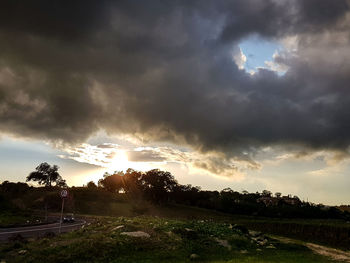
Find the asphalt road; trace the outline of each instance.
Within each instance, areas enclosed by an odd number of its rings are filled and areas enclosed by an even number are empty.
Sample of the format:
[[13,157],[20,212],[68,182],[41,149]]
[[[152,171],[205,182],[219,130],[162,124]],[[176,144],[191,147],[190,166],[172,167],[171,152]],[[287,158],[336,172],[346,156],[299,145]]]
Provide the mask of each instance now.
[[[5,242],[12,238],[13,237],[19,234],[23,237],[25,238],[42,237],[46,235],[51,232],[57,234],[59,233],[60,224],[58,223],[53,223],[49,224],[35,226],[31,226],[11,228],[0,228],[0,242]],[[80,228],[87,222],[84,220],[77,220],[73,223],[62,223],[61,232],[69,232]]]

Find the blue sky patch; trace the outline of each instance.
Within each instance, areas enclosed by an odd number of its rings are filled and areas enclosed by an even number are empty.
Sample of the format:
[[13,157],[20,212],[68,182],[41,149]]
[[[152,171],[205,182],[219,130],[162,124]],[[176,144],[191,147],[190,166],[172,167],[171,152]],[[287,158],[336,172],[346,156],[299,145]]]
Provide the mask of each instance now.
[[254,71],[259,67],[266,67],[265,61],[273,61],[273,55],[276,51],[282,50],[282,46],[278,43],[274,41],[270,41],[259,37],[259,36],[254,35],[242,41],[239,45],[246,58],[245,68],[247,72]]

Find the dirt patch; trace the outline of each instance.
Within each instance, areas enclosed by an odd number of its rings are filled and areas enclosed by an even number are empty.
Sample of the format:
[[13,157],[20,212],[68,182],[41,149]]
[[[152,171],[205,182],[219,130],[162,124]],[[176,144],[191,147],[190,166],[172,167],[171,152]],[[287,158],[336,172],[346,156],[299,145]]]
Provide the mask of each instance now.
[[350,262],[350,252],[346,252],[341,250],[330,248],[323,246],[311,243],[306,243],[305,245],[309,248],[315,253],[328,257],[334,260],[345,262]]
[[328,257],[334,260],[342,262],[348,262],[350,263],[350,252],[343,251],[338,249],[331,248],[324,246],[311,243],[306,243],[301,241],[279,236],[274,236],[272,237],[284,243],[295,243],[302,244],[309,248],[310,249],[315,253],[323,256]]

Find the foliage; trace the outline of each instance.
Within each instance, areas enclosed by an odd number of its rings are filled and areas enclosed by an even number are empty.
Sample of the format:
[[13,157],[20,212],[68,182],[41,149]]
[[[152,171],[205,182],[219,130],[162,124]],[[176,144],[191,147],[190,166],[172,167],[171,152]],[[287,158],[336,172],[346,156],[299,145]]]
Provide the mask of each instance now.
[[48,187],[51,187],[53,182],[57,185],[56,186],[62,187],[66,186],[66,182],[63,179],[58,172],[59,166],[55,165],[52,166],[45,162],[40,164],[40,165],[36,167],[36,171],[30,173],[27,177],[26,181],[37,181],[39,185],[44,185]]
[[103,179],[99,179],[99,186],[102,187],[108,191],[114,193],[121,191],[125,192],[130,197],[135,198],[141,195],[147,200],[160,204],[168,201],[169,193],[173,192],[178,185],[177,181],[174,178],[171,173],[162,171],[157,169],[151,170],[145,173],[133,170],[134,169],[128,169],[125,173],[121,172],[117,172],[111,175],[105,172]]
[[[89,182],[85,190],[73,187],[67,207],[80,212],[98,214],[100,209],[105,214],[111,214],[106,212],[113,206],[116,199],[132,204],[136,213],[144,213],[137,206],[143,202],[150,202],[157,205],[177,204],[195,206],[200,208],[211,209],[222,212],[234,214],[257,216],[285,218],[308,218],[341,219],[349,221],[350,213],[336,208],[323,206],[301,201],[298,197],[289,195],[285,196],[278,192],[273,196],[270,191],[265,190],[261,193],[236,192],[230,188],[226,188],[221,191],[213,191],[203,190],[199,187],[179,184],[171,173],[156,169],[145,172],[129,169],[125,172],[117,172],[113,174],[105,173],[98,183],[98,187],[94,182]],[[64,181],[58,173],[58,167],[43,163],[37,167],[35,171],[28,176],[26,180],[35,180],[46,186],[56,181],[56,185],[50,187],[52,191],[51,197],[48,192],[44,194],[34,190],[25,183],[11,183],[6,181],[1,184],[0,191],[11,199],[19,204],[40,209],[45,201],[50,201],[50,210],[59,208],[59,199],[57,195],[60,183]],[[105,204],[98,209],[94,208],[102,197]],[[21,198],[26,195],[30,198]],[[75,203],[74,199],[81,200]],[[32,206],[35,200],[36,205]]]
[[[185,186],[168,193],[169,203],[163,203],[160,207],[157,202],[153,204],[143,199],[130,198],[124,193],[110,193],[103,188],[73,187],[69,189],[69,197],[65,203],[65,213],[118,216],[151,215],[162,217],[194,220],[207,219],[218,221],[224,220],[246,225],[253,229],[262,230],[281,235],[287,235],[286,231],[298,239],[307,240],[337,247],[349,247],[350,226],[345,220],[315,219],[296,219],[278,218],[268,218],[264,217],[240,215],[236,212],[222,213],[224,211],[231,211],[232,196],[238,199],[244,196],[247,207],[242,206],[242,211],[248,211],[253,208],[254,201],[261,196],[255,193],[242,195],[230,189],[226,189],[220,192],[215,191],[204,191],[191,186]],[[15,223],[24,223],[28,220],[32,221],[28,209],[35,209],[35,214],[44,216],[44,207],[47,202],[49,212],[59,212],[61,207],[61,200],[59,196],[60,189],[55,187],[48,188],[44,187],[31,187],[24,183],[17,183],[3,182],[0,186],[0,196],[4,196],[0,204],[1,209],[0,214],[2,225]],[[273,207],[271,214],[288,214],[303,208],[298,206],[280,206]],[[314,218],[320,217],[316,211],[321,211],[322,215],[333,213],[331,209],[325,210],[321,206],[310,206],[305,208],[305,214],[314,212]],[[16,200],[20,200],[26,208],[23,213],[12,203]],[[205,205],[213,205],[210,209],[198,208]],[[5,211],[5,207],[9,208],[2,214],[1,211]],[[265,209],[272,209],[272,207],[265,207]],[[191,203],[196,206],[187,206]],[[183,189],[188,189],[182,194]],[[261,210],[261,214],[265,211]]]
[[97,187],[97,185],[92,181],[91,181],[87,183],[87,188],[94,189],[98,188]]
[[[280,263],[294,263],[298,262],[311,263],[321,263],[332,262],[325,258],[314,254],[303,245],[285,244],[269,239],[269,244],[273,244],[277,249],[271,249],[253,242],[252,237],[243,233],[237,228],[232,226],[227,222],[218,222],[207,220],[176,220],[142,216],[131,218],[120,217],[116,218],[100,217],[89,220],[89,224],[77,231],[56,236],[32,241],[27,243],[12,243],[0,245],[0,254],[6,262],[97,262],[189,262],[193,261],[202,262],[246,262],[255,263],[259,262]],[[125,236],[120,233],[130,231],[143,231],[149,234],[151,238],[136,238]],[[225,240],[230,249],[222,245],[217,240]],[[191,259],[192,254],[197,254],[197,258]],[[22,256],[19,251],[27,251]]]
[[145,172],[136,171],[130,168],[125,172],[117,172],[113,174],[105,173],[103,178],[99,180],[99,186],[104,189],[112,193],[124,192],[130,200],[137,202],[141,198],[156,204],[174,203],[195,206],[209,209],[213,209],[227,213],[260,216],[291,218],[326,218],[347,219],[348,214],[333,207],[326,207],[322,205],[317,205],[307,202],[303,202],[296,196],[292,197],[291,195],[283,196],[278,192],[273,196],[271,191],[265,190],[261,193],[248,193],[246,190],[240,193],[229,188],[225,188],[221,192],[215,191],[205,191],[191,185],[180,185],[169,172],[163,171],[156,169]]

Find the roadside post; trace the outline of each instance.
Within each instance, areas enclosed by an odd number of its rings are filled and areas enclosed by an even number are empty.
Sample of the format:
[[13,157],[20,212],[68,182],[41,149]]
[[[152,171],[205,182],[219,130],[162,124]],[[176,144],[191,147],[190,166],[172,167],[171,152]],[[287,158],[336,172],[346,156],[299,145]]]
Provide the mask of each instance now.
[[68,191],[67,189],[63,189],[62,191],[61,189],[60,195],[62,199],[62,203],[61,212],[60,220],[59,233],[61,233],[61,228],[63,219],[64,203],[66,197],[67,199],[68,195]]

